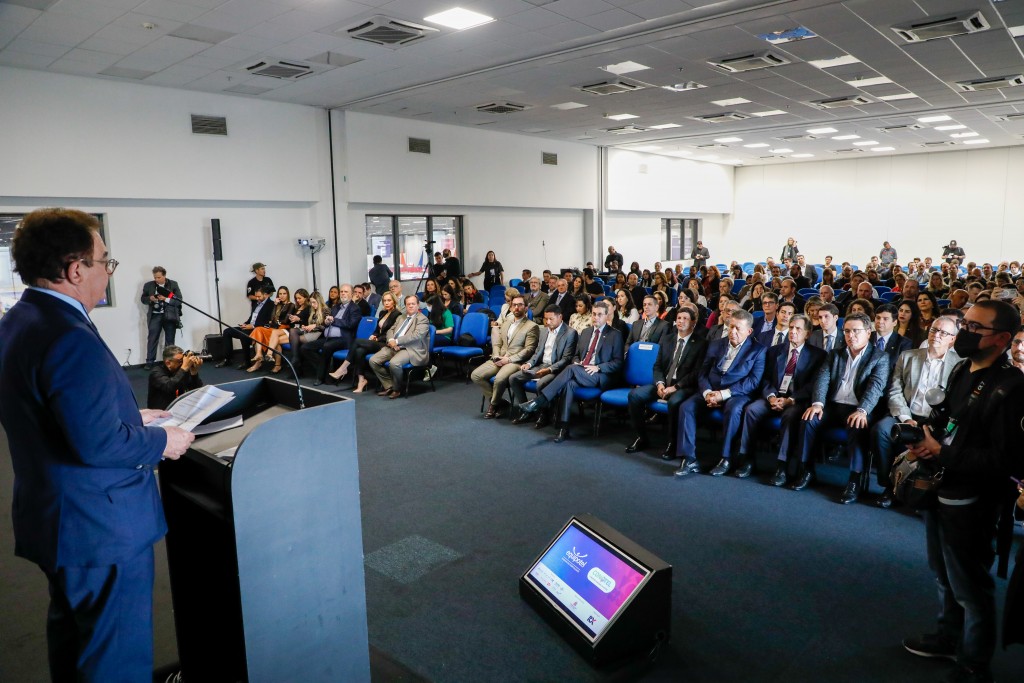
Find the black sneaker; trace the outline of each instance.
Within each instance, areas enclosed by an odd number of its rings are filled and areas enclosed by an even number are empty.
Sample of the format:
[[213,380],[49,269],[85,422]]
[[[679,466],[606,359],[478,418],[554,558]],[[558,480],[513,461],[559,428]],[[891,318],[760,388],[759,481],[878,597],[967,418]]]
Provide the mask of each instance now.
[[956,661],[956,646],[950,639],[940,634],[925,634],[921,636],[904,639],[903,646],[909,652],[918,656],[932,658],[944,658]]

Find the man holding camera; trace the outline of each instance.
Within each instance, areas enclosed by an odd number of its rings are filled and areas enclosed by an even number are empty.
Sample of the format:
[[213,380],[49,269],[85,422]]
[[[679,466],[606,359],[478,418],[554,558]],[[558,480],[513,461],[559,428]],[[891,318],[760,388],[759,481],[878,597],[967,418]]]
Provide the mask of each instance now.
[[144,284],[140,301],[147,306],[147,324],[148,330],[145,369],[153,368],[161,330],[164,334],[166,347],[173,346],[181,315],[181,304],[174,299],[180,300],[181,292],[177,283],[167,278],[165,269],[161,266],[156,266],[152,269],[153,279]]
[[163,362],[152,370],[149,379],[147,405],[149,409],[165,410],[176,397],[189,391],[204,386],[198,373],[203,363],[203,359],[191,351],[185,351],[178,346],[166,346],[163,352]]
[[940,605],[938,632],[904,640],[904,648],[915,655],[956,660],[957,668],[947,680],[985,682],[992,681],[990,666],[997,640],[995,588],[990,569],[994,558],[992,535],[999,524],[1000,575],[1004,577],[1012,531],[1012,507],[1016,490],[1011,477],[1024,477],[1024,458],[1019,447],[1024,433],[1024,379],[1004,355],[1020,323],[1016,309],[1003,301],[980,301],[966,312],[953,345],[957,355],[965,359],[952,373],[943,403],[936,410],[948,416],[945,426],[933,433],[930,425],[923,425],[924,438],[909,449],[914,457],[933,461],[944,469],[935,507],[924,512],[929,565],[935,573]]

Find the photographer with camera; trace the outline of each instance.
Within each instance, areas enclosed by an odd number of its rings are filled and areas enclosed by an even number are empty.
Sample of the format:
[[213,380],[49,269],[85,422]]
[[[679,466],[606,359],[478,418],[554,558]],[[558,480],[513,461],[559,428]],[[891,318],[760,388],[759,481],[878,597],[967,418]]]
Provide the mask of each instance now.
[[929,565],[936,574],[940,607],[938,632],[904,640],[904,648],[915,655],[956,660],[957,668],[947,680],[992,682],[990,666],[997,640],[995,587],[990,568],[995,557],[992,540],[998,522],[999,575],[1005,576],[1012,533],[1012,508],[1016,495],[1012,477],[1021,478],[1024,467],[1021,445],[1024,429],[1024,379],[1004,355],[1021,322],[1016,309],[1002,301],[981,301],[968,310],[960,323],[953,350],[966,361],[954,368],[943,401],[933,409],[949,418],[922,427],[924,438],[910,447],[910,455],[941,468],[935,505],[924,511]]
[[179,346],[166,346],[163,352],[163,362],[152,369],[149,377],[147,407],[163,411],[178,396],[192,390],[203,386],[203,382],[198,373],[203,364],[203,357],[192,351],[184,351]]
[[[174,300],[182,298],[178,283],[166,277],[166,269],[161,266],[156,266],[152,269],[153,279],[144,284],[140,301],[147,306],[147,347],[145,369],[150,370],[154,364],[161,331],[163,331],[165,339],[165,346],[174,346],[176,333],[181,321],[181,304]],[[159,292],[169,290],[173,296],[168,297]]]

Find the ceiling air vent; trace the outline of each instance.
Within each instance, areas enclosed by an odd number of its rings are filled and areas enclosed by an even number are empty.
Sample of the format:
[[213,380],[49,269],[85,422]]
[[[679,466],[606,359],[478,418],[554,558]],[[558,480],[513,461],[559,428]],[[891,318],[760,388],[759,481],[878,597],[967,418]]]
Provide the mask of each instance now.
[[1002,122],[1020,122],[1024,121],[1024,113],[1009,113],[1005,114],[997,115],[991,117],[993,121]]
[[934,39],[972,33],[986,30],[990,28],[988,23],[982,14],[977,11],[924,20],[892,27],[893,31],[907,42],[921,42]]
[[919,130],[925,128],[925,125],[915,123],[913,124],[903,124],[877,127],[876,130],[885,133],[889,133],[912,130]]
[[722,113],[692,117],[697,120],[710,123],[720,123],[744,120],[750,118],[748,115],[737,112],[724,112]]
[[485,112],[501,114],[520,112],[530,108],[531,106],[509,102],[493,102],[476,106],[476,110],[480,112]]
[[1024,85],[1024,75],[1017,75],[978,79],[966,81],[961,81],[957,82],[957,86],[963,90],[969,92],[991,90]]
[[645,88],[645,84],[625,79],[615,79],[578,86],[576,87],[581,91],[596,95],[607,95],[627,92],[631,92]]
[[624,135],[645,132],[647,129],[643,127],[630,124],[624,126],[606,129],[604,132],[617,135]]
[[929,142],[921,143],[920,146],[925,148],[944,147],[956,145],[954,141],[933,141]]
[[542,164],[547,165],[558,165],[558,158],[556,153],[542,152]]
[[774,138],[783,141],[813,140],[819,139],[819,136],[807,134],[803,135],[796,135],[782,136]]
[[428,139],[410,138],[408,140],[408,151],[416,153],[431,154],[431,141]]
[[191,126],[193,134],[227,136],[227,126],[225,117],[191,114]]
[[317,72],[317,68],[312,65],[296,61],[273,59],[262,59],[244,67],[245,71],[253,75],[265,76],[285,80],[297,80]]
[[710,143],[708,144],[696,145],[696,149],[728,149],[728,145],[717,143]]
[[727,57],[716,60],[707,60],[709,65],[728,73],[736,73],[788,64],[790,60],[774,52],[766,50]]
[[822,109],[830,109],[854,106],[860,106],[872,103],[872,100],[862,95],[850,96],[811,101],[809,103]]
[[866,150],[859,148],[847,148],[845,149],[833,150],[832,152],[835,154],[841,154],[860,153]]
[[387,17],[381,15],[377,15],[358,25],[344,30],[345,34],[355,39],[395,48],[417,42],[439,32],[437,29]]

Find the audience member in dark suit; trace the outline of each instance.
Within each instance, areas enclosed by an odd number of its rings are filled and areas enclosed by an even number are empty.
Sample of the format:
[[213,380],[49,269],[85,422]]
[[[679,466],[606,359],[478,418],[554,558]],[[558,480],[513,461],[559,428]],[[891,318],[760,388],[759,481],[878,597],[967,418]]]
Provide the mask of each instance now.
[[593,311],[593,327],[588,328],[580,335],[573,364],[560,373],[538,394],[537,398],[520,406],[525,413],[532,413],[554,403],[561,396],[561,402],[557,414],[559,429],[554,442],[559,443],[570,438],[569,422],[574,401],[574,390],[578,387],[597,387],[603,390],[609,387],[621,368],[623,361],[623,338],[609,323],[612,312],[612,305],[607,299],[595,304]]
[[163,354],[163,362],[151,370],[148,386],[147,408],[164,411],[176,397],[189,391],[204,386],[198,373],[203,362],[202,358],[192,354],[185,356],[182,348],[173,345],[165,347]]
[[318,339],[305,344],[302,350],[302,355],[307,362],[316,368],[314,386],[320,385],[324,383],[329,368],[333,361],[334,352],[351,348],[362,317],[359,308],[352,300],[352,285],[344,284],[339,287],[339,303],[332,308],[330,315],[325,318],[325,326],[323,336]]
[[825,304],[818,309],[819,329],[813,331],[807,341],[809,345],[822,349],[828,352],[836,348],[841,348],[845,346],[845,339],[842,331],[838,327],[840,316],[839,309],[833,304]]
[[810,454],[818,431],[832,427],[845,427],[850,435],[845,445],[850,461],[850,479],[839,500],[843,505],[853,503],[859,498],[861,473],[866,461],[869,416],[884,395],[889,371],[887,354],[870,344],[871,322],[867,316],[853,313],[844,320],[845,348],[833,350],[821,368],[815,381],[812,404],[803,415],[801,470],[799,478],[791,488],[801,490],[809,484],[814,472],[809,468]]
[[559,278],[556,282],[556,289],[549,297],[549,303],[554,304],[559,306],[562,312],[563,320],[567,322],[576,311],[576,305],[575,297],[568,291],[569,287],[568,281],[564,278]]
[[801,430],[801,416],[809,405],[816,375],[827,355],[823,350],[806,344],[810,330],[810,321],[804,314],[796,314],[789,322],[787,343],[774,346],[767,351],[764,377],[759,398],[750,403],[744,412],[743,427],[736,466],[738,478],[749,476],[753,468],[753,461],[749,457],[755,449],[759,425],[766,417],[781,416],[781,437],[777,467],[772,479],[772,485],[782,486],[786,483],[789,456],[792,444],[796,442]]
[[[532,357],[525,363],[521,365],[519,371],[509,378],[510,389],[513,397],[513,404],[518,406],[526,402],[525,384],[534,379],[538,392],[553,380],[559,373],[572,362],[576,350],[578,335],[574,330],[564,323],[561,309],[556,305],[550,303],[545,310],[543,316],[544,325],[541,329],[537,347]],[[535,428],[541,428],[550,422],[547,412],[542,410],[535,423]],[[513,424],[521,424],[532,418],[528,413],[522,412],[513,420]]]
[[718,314],[718,323],[707,329],[706,339],[710,343],[728,337],[730,324],[732,315],[735,311],[742,310],[739,304],[734,301],[727,301]]
[[643,305],[643,300],[647,293],[646,288],[640,284],[639,276],[636,272],[632,272],[627,275],[627,281],[626,288],[633,299],[634,305],[637,309],[641,309]]
[[642,303],[642,317],[632,325],[629,336],[625,343],[626,347],[639,341],[659,343],[663,335],[670,332],[673,326],[669,322],[658,317],[659,309],[658,300],[653,296],[644,296]]
[[177,327],[180,320],[181,306],[176,300],[180,300],[182,295],[177,282],[167,279],[165,270],[161,265],[152,268],[153,280],[145,283],[142,291],[141,300],[147,307],[147,334],[146,369],[150,369],[155,362],[160,333],[164,332],[165,346],[174,346]]
[[653,384],[633,388],[628,394],[628,409],[631,423],[636,433],[636,439],[625,451],[631,453],[648,448],[649,442],[645,419],[648,405],[657,400],[664,400],[667,404],[668,412],[669,440],[662,457],[666,459],[676,458],[676,434],[679,405],[697,390],[697,379],[707,344],[706,340],[696,334],[698,313],[695,305],[688,303],[678,309],[675,319],[675,333],[662,335],[657,358],[653,368]]
[[152,595],[154,574],[153,545],[167,532],[154,473],[162,457],[176,459],[184,453],[194,436],[176,427],[145,426],[166,412],[139,409],[126,375],[88,316],[103,298],[118,261],[110,259],[95,217],[77,210],[41,209],[27,215],[15,233],[10,253],[16,270],[28,288],[0,321],[0,418],[8,439],[14,474],[14,504],[12,515],[15,554],[37,564],[48,579],[50,599],[46,628],[51,680],[56,681],[150,681],[153,675]]
[[[366,297],[366,290],[362,284],[353,285],[353,291],[352,302],[358,307],[361,317],[370,317],[372,314],[372,308]],[[435,282],[435,293],[438,292]]]
[[774,328],[763,332],[756,337],[757,341],[767,349],[788,343],[790,319],[797,313],[795,305],[791,302],[781,302],[778,307]]
[[805,303],[805,299],[797,293],[797,287],[795,281],[788,277],[782,280],[780,291],[780,304],[787,301],[793,303],[798,313],[802,313]]
[[232,351],[232,340],[237,338],[241,341],[243,362],[237,369],[245,369],[249,367],[252,342],[251,333],[255,328],[269,326],[274,309],[274,302],[271,297],[275,290],[258,289],[253,293],[255,305],[247,321],[235,327],[225,329],[222,334],[227,354],[215,367],[222,367],[228,364]]
[[811,264],[806,263],[806,257],[801,253],[797,258],[797,263],[801,268],[803,276],[807,279],[808,287],[813,287],[818,281],[817,269]]
[[[911,340],[895,332],[898,312],[897,308],[890,304],[882,304],[875,311],[875,333],[872,337],[871,343],[887,354],[889,365],[889,374],[886,379],[886,387],[888,387],[899,356],[903,352],[912,348]],[[884,414],[885,402],[879,402],[880,413]]]
[[356,379],[354,393],[363,393],[368,383],[368,379],[364,364],[367,357],[372,355],[383,348],[387,332],[398,318],[400,314],[394,296],[388,291],[381,296],[381,306],[378,312],[377,321],[373,331],[367,338],[356,338],[346,358],[336,371],[329,375],[334,379],[340,381],[352,370]]
[[677,454],[685,460],[675,473],[678,477],[700,471],[695,452],[697,411],[720,408],[723,413],[722,457],[713,473],[725,474],[729,469],[733,441],[739,432],[743,410],[762,381],[765,363],[765,349],[752,338],[752,314],[739,308],[731,313],[729,338],[709,342],[698,380],[698,392],[683,402],[679,408]]

